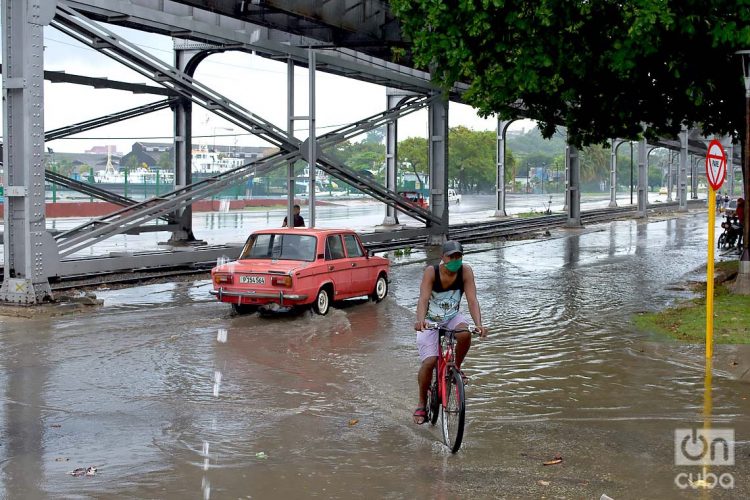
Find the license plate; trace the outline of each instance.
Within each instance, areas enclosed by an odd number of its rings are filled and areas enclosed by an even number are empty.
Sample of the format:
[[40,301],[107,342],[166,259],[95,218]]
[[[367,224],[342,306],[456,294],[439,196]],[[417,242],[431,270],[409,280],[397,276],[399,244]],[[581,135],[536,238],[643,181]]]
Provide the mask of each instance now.
[[240,276],[240,283],[243,284],[265,284],[265,277],[261,276]]

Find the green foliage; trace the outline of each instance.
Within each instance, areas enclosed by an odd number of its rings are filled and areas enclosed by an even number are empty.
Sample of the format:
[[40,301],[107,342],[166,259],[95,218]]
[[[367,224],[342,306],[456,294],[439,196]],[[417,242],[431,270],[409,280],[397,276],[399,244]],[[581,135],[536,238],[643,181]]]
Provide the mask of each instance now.
[[566,0],[497,0],[440,2],[432,0],[392,0],[391,6],[411,42],[416,63],[431,70],[434,79],[446,89],[458,80],[471,84],[463,99],[486,116],[497,113],[504,119],[518,117],[520,104],[524,115],[540,121],[542,135],[552,137],[558,125],[567,127],[569,142],[576,145],[602,144],[612,137],[638,138],[644,127],[646,137],[677,135],[682,124],[701,124],[705,133],[741,135],[744,124],[744,90],[740,61],[734,52],[750,48],[750,10],[745,3],[727,0],[644,0],[571,2]]
[[[660,312],[640,314],[634,318],[634,322],[638,328],[644,331],[665,335],[684,342],[701,343],[705,341],[706,325],[706,316],[705,297],[700,298]],[[747,327],[750,322],[750,296],[732,293],[724,285],[720,285],[715,288],[714,310],[721,313],[715,314],[714,321],[714,342],[718,344],[745,344],[750,343],[750,334]]]
[[379,142],[365,140],[362,142],[352,142],[348,141],[339,144],[327,151],[327,152],[352,169],[359,171],[367,170],[373,172],[380,172],[385,161],[385,145]]
[[496,181],[496,131],[474,131],[462,126],[449,129],[449,151],[448,155],[449,167],[449,182],[454,185],[458,185],[461,191],[476,191],[481,187],[494,186]]
[[428,162],[428,146],[426,138],[416,137],[411,137],[399,142],[398,147],[398,157],[401,162],[407,162],[411,164],[412,171],[416,172],[419,175],[426,175],[429,169]]
[[169,152],[162,152],[158,160],[157,164],[162,170],[171,171],[174,169],[172,160]]

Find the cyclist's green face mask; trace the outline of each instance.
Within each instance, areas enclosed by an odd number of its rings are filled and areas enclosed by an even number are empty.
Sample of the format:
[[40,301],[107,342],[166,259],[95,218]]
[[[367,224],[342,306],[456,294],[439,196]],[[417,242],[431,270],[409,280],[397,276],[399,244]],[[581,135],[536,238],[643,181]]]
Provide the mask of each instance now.
[[451,272],[456,272],[461,268],[462,264],[462,260],[460,257],[459,259],[449,261],[449,262],[445,263],[445,267]]

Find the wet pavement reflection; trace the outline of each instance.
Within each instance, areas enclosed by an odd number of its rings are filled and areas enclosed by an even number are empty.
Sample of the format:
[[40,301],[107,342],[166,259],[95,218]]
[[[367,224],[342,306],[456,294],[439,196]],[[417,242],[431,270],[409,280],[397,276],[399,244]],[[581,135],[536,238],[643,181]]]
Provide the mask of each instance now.
[[[469,378],[466,438],[460,452],[452,457],[441,444],[440,429],[414,425],[410,417],[415,405],[417,356],[411,327],[425,255],[412,254],[408,260],[394,262],[390,296],[382,303],[358,302],[342,304],[324,318],[305,312],[275,317],[231,316],[229,307],[213,301],[207,281],[163,284],[96,292],[106,305],[94,312],[29,321],[3,317],[0,323],[0,375],[5,391],[0,417],[3,426],[1,497],[164,498],[379,498],[601,498],[694,498],[700,494],[674,485],[677,473],[701,470],[675,466],[674,430],[703,427],[703,347],[673,343],[635,330],[628,319],[641,311],[661,308],[690,294],[674,285],[699,274],[706,257],[706,216],[692,214],[649,223],[630,221],[553,232],[551,238],[470,246],[464,260],[475,268],[479,297],[491,337],[474,345],[464,368]],[[717,370],[713,379],[712,426],[735,429],[737,465],[723,469],[735,477],[735,490],[712,489],[711,497],[742,498],[750,491],[747,385]],[[91,465],[99,467],[95,477],[72,477],[66,472]],[[564,460],[556,466],[541,465],[558,453]],[[734,350],[717,345],[717,355]]]

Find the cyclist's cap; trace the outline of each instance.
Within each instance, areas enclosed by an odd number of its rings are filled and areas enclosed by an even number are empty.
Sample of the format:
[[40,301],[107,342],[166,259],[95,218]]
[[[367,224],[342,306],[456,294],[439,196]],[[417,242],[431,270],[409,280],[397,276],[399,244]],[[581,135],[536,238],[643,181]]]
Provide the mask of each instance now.
[[463,255],[463,249],[461,244],[457,241],[453,240],[449,240],[444,243],[442,247],[442,254],[448,256],[458,253]]

